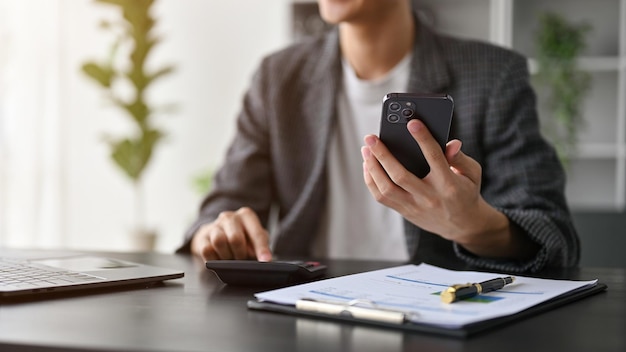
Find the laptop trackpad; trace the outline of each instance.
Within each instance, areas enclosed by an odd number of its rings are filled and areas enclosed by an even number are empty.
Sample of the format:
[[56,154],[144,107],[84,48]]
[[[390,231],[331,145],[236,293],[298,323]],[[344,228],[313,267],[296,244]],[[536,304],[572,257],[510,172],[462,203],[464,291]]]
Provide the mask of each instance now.
[[138,266],[135,264],[109,258],[93,257],[71,257],[67,258],[49,259],[31,261],[37,263],[53,267],[80,272],[101,270],[106,269],[113,269],[133,267]]

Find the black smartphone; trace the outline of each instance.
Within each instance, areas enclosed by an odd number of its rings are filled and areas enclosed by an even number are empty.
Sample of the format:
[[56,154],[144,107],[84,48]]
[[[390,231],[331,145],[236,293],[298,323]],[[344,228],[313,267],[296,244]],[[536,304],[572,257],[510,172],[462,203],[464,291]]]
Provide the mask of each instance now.
[[452,97],[446,94],[391,93],[384,96],[380,129],[380,139],[403,166],[418,177],[423,178],[430,172],[430,168],[419,146],[407,129],[407,123],[412,119],[417,118],[423,122],[445,152],[445,146],[448,140],[454,107],[454,103]]

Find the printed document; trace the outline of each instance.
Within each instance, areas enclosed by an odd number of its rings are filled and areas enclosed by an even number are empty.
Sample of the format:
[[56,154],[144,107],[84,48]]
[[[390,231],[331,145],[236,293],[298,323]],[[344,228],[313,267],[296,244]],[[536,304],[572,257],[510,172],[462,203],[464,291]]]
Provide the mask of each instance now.
[[357,302],[357,306],[404,312],[411,322],[434,325],[449,328],[459,328],[468,324],[517,313],[558,296],[584,287],[596,285],[598,280],[581,281],[543,279],[515,276],[515,281],[499,290],[481,294],[473,298],[449,304],[441,302],[440,293],[453,284],[477,283],[506,275],[501,274],[467,271],[453,271],[426,264],[419,265],[406,265],[323,280],[254,294],[257,300],[285,305],[295,305],[298,300],[305,299],[344,305]]

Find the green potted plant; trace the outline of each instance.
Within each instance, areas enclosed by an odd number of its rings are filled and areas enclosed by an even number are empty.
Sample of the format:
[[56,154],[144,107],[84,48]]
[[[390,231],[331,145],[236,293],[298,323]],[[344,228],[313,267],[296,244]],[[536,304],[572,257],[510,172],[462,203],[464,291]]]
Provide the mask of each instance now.
[[[146,98],[147,91],[160,78],[172,73],[175,67],[168,65],[149,70],[146,66],[147,60],[160,40],[153,31],[157,21],[150,13],[155,0],[95,0],[96,3],[112,5],[118,7],[123,18],[116,23],[102,22],[102,28],[116,33],[117,38],[111,45],[108,57],[100,62],[94,61],[85,62],[82,66],[82,71],[104,90],[107,100],[120,109],[131,122],[134,128],[132,135],[118,137],[106,136],[106,140],[109,145],[113,162],[130,180],[134,189],[135,207],[133,235],[135,239],[142,243],[137,249],[153,249],[156,234],[146,226],[144,218],[144,209],[142,191],[142,183],[145,171],[154,154],[155,147],[163,140],[164,132],[155,126],[154,115],[160,110],[148,102]],[[116,61],[121,54],[121,48],[128,48],[127,61],[121,64]],[[120,92],[120,85],[126,85],[131,88],[130,94]]]
[[570,156],[576,151],[579,129],[585,125],[581,111],[583,99],[590,86],[590,77],[588,73],[579,69],[577,59],[586,46],[585,36],[592,28],[587,24],[572,24],[558,14],[548,12],[540,15],[540,28],[536,37],[538,70],[536,76],[536,80],[547,96],[547,104],[552,118],[546,120],[544,130],[555,146],[562,162],[565,166],[569,165]]

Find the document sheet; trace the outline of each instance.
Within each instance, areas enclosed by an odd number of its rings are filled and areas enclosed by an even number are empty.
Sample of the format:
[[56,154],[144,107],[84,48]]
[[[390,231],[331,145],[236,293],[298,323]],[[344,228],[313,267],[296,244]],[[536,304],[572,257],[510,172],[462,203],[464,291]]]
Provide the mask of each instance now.
[[434,325],[447,328],[460,328],[468,324],[517,313],[555,297],[588,286],[597,285],[597,280],[581,281],[542,279],[519,276],[515,276],[515,281],[499,290],[481,294],[473,298],[449,304],[441,302],[440,293],[448,287],[455,284],[476,283],[503,276],[502,274],[467,271],[453,271],[426,264],[406,265],[323,280],[254,294],[257,300],[261,301],[294,306],[298,300],[305,299],[343,305],[349,304],[365,307],[403,312],[411,322]]

